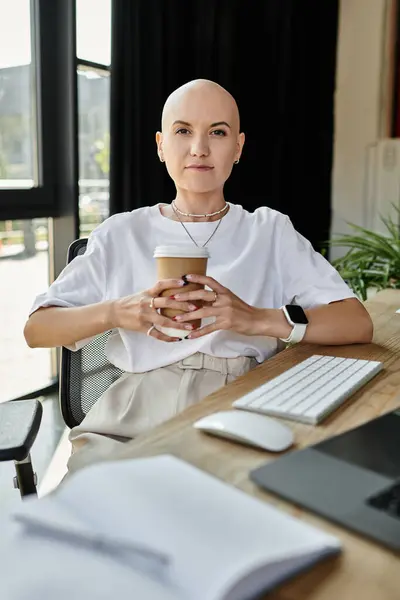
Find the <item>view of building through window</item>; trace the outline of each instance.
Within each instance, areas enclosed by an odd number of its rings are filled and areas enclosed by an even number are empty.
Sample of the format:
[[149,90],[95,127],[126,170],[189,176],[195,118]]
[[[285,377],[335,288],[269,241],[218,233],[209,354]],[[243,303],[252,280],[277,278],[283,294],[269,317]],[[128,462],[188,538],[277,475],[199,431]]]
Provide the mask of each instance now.
[[109,162],[110,122],[109,116],[110,78],[109,72],[80,67],[78,71],[79,159],[79,199],[80,233],[81,237],[87,237],[94,227],[109,216]]

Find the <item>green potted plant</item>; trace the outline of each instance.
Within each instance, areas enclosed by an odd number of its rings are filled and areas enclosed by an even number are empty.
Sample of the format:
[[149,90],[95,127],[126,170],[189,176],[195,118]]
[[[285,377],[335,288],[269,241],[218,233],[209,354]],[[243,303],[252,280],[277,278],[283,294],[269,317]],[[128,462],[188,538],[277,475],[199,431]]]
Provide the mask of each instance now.
[[[372,289],[380,290],[387,288],[400,288],[400,231],[398,223],[390,217],[385,218],[381,216],[381,220],[385,226],[386,232],[381,234],[348,222],[354,233],[346,234],[328,241],[329,246],[337,246],[350,248],[344,256],[331,261],[343,278],[363,302],[367,297],[368,291]],[[400,209],[394,206],[396,212],[400,215]]]

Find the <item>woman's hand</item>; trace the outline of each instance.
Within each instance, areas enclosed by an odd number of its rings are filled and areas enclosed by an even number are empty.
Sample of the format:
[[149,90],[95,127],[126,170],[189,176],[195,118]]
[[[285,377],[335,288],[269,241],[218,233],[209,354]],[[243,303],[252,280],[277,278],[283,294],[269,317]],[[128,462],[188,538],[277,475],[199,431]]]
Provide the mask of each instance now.
[[[112,310],[113,314],[112,319],[113,327],[146,333],[154,326],[167,327],[187,331],[193,328],[190,323],[180,323],[159,314],[158,309],[168,308],[180,310],[187,312],[191,311],[195,311],[197,307],[185,301],[181,301],[168,297],[158,297],[162,292],[169,289],[175,289],[186,284],[183,280],[170,279],[159,281],[151,288],[139,293],[121,298],[114,301]],[[166,342],[180,341],[180,337],[176,338],[167,336],[153,328],[149,334],[153,337]]]
[[191,333],[188,339],[194,339],[208,334],[218,330],[231,330],[244,335],[263,335],[265,318],[267,310],[250,306],[226,288],[210,277],[199,275],[186,275],[188,281],[209,287],[213,291],[199,290],[187,292],[183,291],[175,294],[174,298],[182,302],[188,302],[202,300],[204,304],[203,308],[174,318],[176,323],[185,323],[193,320],[214,317],[216,321]]

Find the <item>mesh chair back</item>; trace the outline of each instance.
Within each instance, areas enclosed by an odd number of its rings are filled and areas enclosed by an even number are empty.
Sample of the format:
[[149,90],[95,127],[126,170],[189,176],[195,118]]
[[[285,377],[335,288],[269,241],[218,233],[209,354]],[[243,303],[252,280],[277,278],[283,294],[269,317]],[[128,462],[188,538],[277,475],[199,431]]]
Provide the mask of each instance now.
[[[80,350],[73,352],[63,347],[61,353],[60,399],[61,411],[66,425],[71,428],[80,424],[85,416],[101,395],[114,381],[122,375],[123,371],[111,364],[105,356],[105,345],[111,330],[97,336]],[[77,256],[85,252],[87,244],[87,239],[77,239],[69,246],[67,261],[68,263]]]

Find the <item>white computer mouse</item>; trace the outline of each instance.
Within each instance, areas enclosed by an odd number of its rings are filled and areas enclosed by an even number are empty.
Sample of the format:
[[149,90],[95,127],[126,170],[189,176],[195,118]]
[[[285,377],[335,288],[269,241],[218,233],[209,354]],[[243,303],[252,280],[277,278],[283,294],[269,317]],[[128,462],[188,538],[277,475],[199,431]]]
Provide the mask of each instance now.
[[242,410],[229,410],[214,413],[202,418],[193,424],[195,428],[210,434],[236,441],[244,444],[248,444],[268,451],[277,452],[285,450],[293,444],[294,438],[292,430],[282,423],[277,420],[261,414]]

